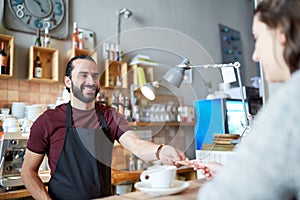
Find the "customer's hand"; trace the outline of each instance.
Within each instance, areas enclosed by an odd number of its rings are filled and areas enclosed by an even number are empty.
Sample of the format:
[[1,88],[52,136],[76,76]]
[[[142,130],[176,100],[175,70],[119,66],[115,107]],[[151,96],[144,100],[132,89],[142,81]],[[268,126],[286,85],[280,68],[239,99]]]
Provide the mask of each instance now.
[[185,160],[186,158],[184,154],[178,149],[177,149],[172,146],[168,145],[164,145],[161,150],[160,149],[159,156],[160,160],[163,164],[176,165],[176,161]]
[[200,170],[206,178],[208,180],[212,179],[214,176],[223,166],[221,163],[215,162],[205,162],[198,160],[193,160],[193,164],[192,165],[194,168],[194,170]]

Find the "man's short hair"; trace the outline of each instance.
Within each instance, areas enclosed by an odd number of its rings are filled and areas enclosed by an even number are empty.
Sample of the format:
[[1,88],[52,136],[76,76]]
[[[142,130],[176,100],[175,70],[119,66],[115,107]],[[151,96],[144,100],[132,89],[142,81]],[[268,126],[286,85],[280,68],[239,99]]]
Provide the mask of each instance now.
[[[76,56],[70,59],[68,63],[67,64],[66,70],[65,72],[65,76],[69,77],[70,78],[71,78],[71,74],[74,68],[73,62],[76,60],[82,59],[84,60],[88,60],[94,62],[96,64],[95,60],[90,56],[88,55],[79,55],[77,56]],[[70,93],[70,88],[66,87],[68,88],[66,88],[69,93]]]

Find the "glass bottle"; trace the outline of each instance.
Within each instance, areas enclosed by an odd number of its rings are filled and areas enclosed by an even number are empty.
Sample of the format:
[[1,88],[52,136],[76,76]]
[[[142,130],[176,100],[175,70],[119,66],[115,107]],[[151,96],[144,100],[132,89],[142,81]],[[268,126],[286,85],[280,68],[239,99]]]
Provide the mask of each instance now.
[[118,44],[116,44],[116,60],[118,61],[122,61],[121,52],[121,46]]
[[107,102],[106,104],[105,96],[105,92],[101,92],[97,93],[101,95],[99,95],[99,103],[105,106],[106,106]]
[[114,109],[118,110],[118,104],[116,95],[113,93],[112,92],[111,101],[111,107],[116,108]]
[[45,29],[44,41],[44,45],[46,48],[50,48],[50,39],[49,30],[47,26]]
[[132,98],[132,103],[131,101],[132,105],[132,108],[131,106],[132,112],[132,120],[138,122],[139,122],[140,118],[139,117],[139,108],[137,98],[138,97],[134,96]]
[[34,77],[37,78],[42,78],[42,67],[40,59],[40,53],[38,50],[36,53],[36,56],[34,68]]
[[125,97],[124,108],[124,116],[128,121],[132,121],[130,119],[131,114],[130,105],[129,97]]
[[73,32],[72,36],[71,47],[74,48],[78,49],[79,47],[79,39],[78,35],[79,35],[77,22],[74,22],[73,25]]
[[116,87],[121,87],[122,85],[122,84],[120,76],[117,76],[116,79]]
[[110,44],[108,43],[104,43],[103,46],[103,58],[106,60],[110,60]]
[[115,44],[112,44],[111,42],[110,47],[110,59],[111,61],[115,61]]
[[79,32],[78,38],[79,40],[79,46],[78,44],[79,48],[80,49],[84,49],[84,45],[83,32]]
[[130,154],[129,157],[129,171],[133,171],[136,170],[136,157],[132,154]]
[[120,90],[118,97],[118,112],[122,114],[123,116],[124,114],[124,97],[121,91]]
[[5,43],[3,42],[1,42],[0,58],[0,63],[1,69],[0,74],[9,74],[8,58],[7,53],[5,51]]
[[114,76],[113,74],[109,74],[109,86],[114,86],[115,85]]
[[37,33],[35,42],[35,46],[42,46],[40,35],[40,29],[37,29]]

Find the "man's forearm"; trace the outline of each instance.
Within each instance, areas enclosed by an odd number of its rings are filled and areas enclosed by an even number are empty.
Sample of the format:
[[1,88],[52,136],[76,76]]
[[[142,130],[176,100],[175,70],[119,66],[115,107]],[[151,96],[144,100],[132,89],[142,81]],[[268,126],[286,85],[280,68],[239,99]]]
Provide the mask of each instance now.
[[140,139],[134,132],[130,131],[129,131],[123,135],[120,139],[120,143],[128,150],[137,156],[141,159],[147,161],[152,161],[157,159],[155,153],[159,145],[153,143],[149,141],[143,140]]
[[29,172],[27,173],[22,173],[22,176],[23,182],[26,188],[35,200],[36,199],[51,199],[44,185],[44,184],[36,172]]
[[135,146],[134,151],[133,153],[141,159],[147,161],[152,161],[157,160],[156,153],[156,152],[158,148],[160,146],[153,143],[146,141],[142,141],[137,145]]

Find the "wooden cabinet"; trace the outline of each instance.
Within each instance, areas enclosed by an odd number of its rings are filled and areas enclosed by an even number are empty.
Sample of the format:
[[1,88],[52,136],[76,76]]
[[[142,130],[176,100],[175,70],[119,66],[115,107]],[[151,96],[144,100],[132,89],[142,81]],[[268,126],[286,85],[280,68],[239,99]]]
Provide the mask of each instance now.
[[[128,88],[128,76],[127,71],[128,73],[127,67],[127,63],[125,62],[115,61],[105,60],[103,65],[104,67],[104,72],[102,77],[101,78],[101,86],[103,86],[107,88],[111,88],[114,89],[115,87]],[[118,85],[118,82],[120,82],[120,85]]]
[[13,64],[14,56],[14,37],[12,36],[0,34],[0,43],[3,42],[4,42],[5,46],[5,52],[7,53],[8,61],[9,70],[9,74],[0,74],[0,78],[6,79],[14,77],[13,76],[13,70],[14,62]]
[[[129,80],[132,82],[129,84],[140,84],[141,82],[148,83],[152,83],[154,80],[153,66],[143,65],[138,64],[134,64],[129,66],[128,75],[129,76],[130,76]],[[145,79],[144,81],[140,81],[140,79]]]
[[[28,76],[28,80],[30,81],[43,82],[50,82],[48,83],[54,82],[58,82],[59,78],[58,65],[59,67],[59,53],[57,49],[40,47],[36,46],[31,46],[29,50],[29,57]],[[40,58],[42,67],[42,78],[35,78],[34,75],[34,68],[37,52],[41,53],[40,54]]]
[[92,57],[95,61],[96,63],[98,62],[97,59],[97,53],[95,51],[91,51],[83,49],[79,49],[71,48],[73,49],[69,49],[67,52],[67,61],[68,61],[75,56],[84,55],[88,55]]
[[[127,63],[125,62],[117,61],[105,60],[103,65],[104,71],[103,75],[101,79],[101,86],[114,89],[115,87],[128,88],[129,88],[131,84],[136,84],[140,83],[139,79],[143,76],[145,80],[145,84],[147,82],[154,82],[153,68],[154,67],[150,66],[135,64],[128,67]],[[120,81],[120,85],[118,85],[117,81]]]

